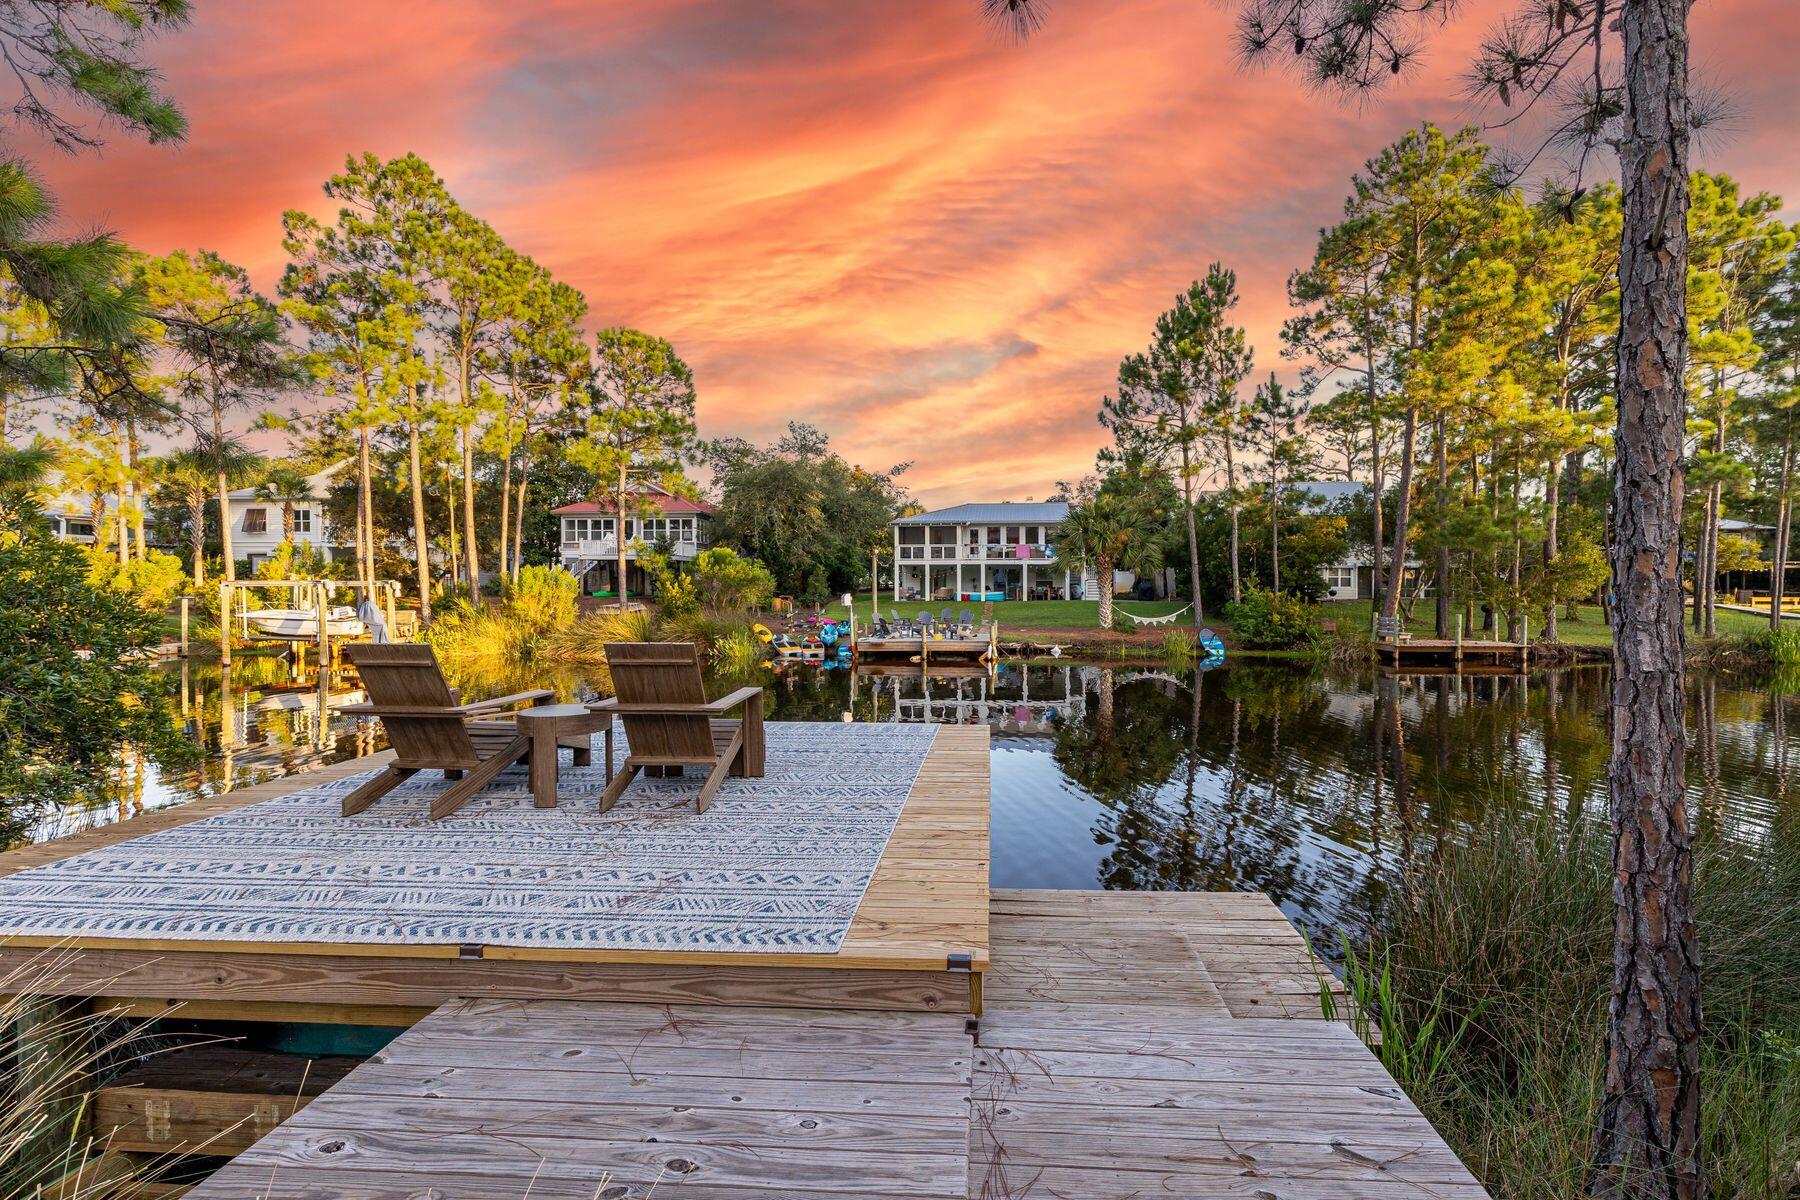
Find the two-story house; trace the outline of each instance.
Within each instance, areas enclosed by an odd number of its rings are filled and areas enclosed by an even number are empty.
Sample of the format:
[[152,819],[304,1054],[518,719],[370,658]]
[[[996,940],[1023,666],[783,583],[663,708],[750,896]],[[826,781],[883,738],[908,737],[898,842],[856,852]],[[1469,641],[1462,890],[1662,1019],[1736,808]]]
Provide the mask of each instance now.
[[[628,499],[625,522],[627,591],[639,596],[649,589],[644,570],[636,562],[639,546],[666,550],[673,562],[689,562],[710,543],[707,527],[716,511],[709,503],[679,497],[653,484]],[[618,543],[615,534],[617,514],[611,501],[584,501],[553,509],[560,522],[560,564],[580,580],[582,591],[594,595],[616,595]]]
[[286,526],[291,511],[292,539],[296,545],[307,544],[328,560],[333,556],[333,532],[326,515],[324,499],[332,478],[348,464],[347,460],[331,465],[306,477],[305,486],[292,496],[272,495],[262,488],[241,488],[228,493],[234,557],[247,561],[251,570],[273,555],[288,534]]
[[1055,528],[1067,515],[1070,506],[1062,502],[1006,502],[965,504],[900,518],[893,522],[893,595],[895,600],[1072,599],[1084,595],[1083,579],[1058,559],[1052,542]]

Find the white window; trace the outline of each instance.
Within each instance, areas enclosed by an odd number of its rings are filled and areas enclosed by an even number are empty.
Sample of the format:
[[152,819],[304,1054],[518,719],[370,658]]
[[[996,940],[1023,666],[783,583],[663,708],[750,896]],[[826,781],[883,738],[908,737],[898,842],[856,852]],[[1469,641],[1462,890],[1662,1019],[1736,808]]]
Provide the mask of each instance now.
[[259,534],[267,532],[267,509],[260,508],[247,508],[244,512],[242,524],[242,531],[247,534]]
[[296,534],[311,534],[313,530],[313,512],[310,508],[298,507],[293,510],[293,529]]
[[1347,599],[1355,597],[1357,586],[1357,569],[1352,566],[1333,566],[1322,569],[1322,573],[1328,593],[1331,597]]

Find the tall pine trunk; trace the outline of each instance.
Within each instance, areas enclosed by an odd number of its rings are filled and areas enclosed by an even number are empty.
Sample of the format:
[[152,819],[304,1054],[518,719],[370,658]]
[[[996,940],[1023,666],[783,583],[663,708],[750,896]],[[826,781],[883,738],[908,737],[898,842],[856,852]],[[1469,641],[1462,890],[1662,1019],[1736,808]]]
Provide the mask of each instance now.
[[1272,591],[1278,594],[1281,590],[1279,552],[1279,486],[1272,481],[1270,493],[1271,566],[1272,576]]
[[511,525],[512,467],[513,449],[509,445],[503,454],[502,475],[500,486],[501,506],[499,525],[496,567],[498,576],[503,578],[509,575],[510,550],[509,541]]
[[1392,545],[1388,566],[1388,578],[1380,609],[1381,617],[1390,621],[1397,616],[1406,563],[1412,486],[1416,455],[1417,413],[1415,408],[1408,407],[1403,418],[1401,437],[1401,457]]
[[1451,620],[1449,587],[1451,550],[1445,534],[1448,516],[1448,470],[1447,439],[1448,421],[1441,411],[1434,420],[1433,429],[1434,453],[1434,504],[1437,527],[1434,560],[1434,630],[1438,639],[1451,637]]
[[229,502],[229,484],[225,467],[225,442],[222,405],[217,389],[218,385],[215,378],[211,398],[217,495],[221,529],[223,580],[234,583],[236,576]]
[[464,558],[471,598],[478,596],[480,587],[479,556],[476,515],[473,428],[472,423],[461,429],[461,456]]
[[419,599],[420,623],[428,626],[431,621],[431,570],[426,529],[426,513],[422,475],[422,461],[419,424],[415,418],[407,423],[408,438],[409,484],[413,521],[413,533],[416,581]]
[[136,419],[128,416],[126,420],[128,454],[127,461],[130,474],[130,489],[132,508],[131,519],[134,545],[133,552],[135,559],[140,562],[147,561],[146,504],[141,465],[142,444]]
[[1704,1194],[1700,1136],[1700,960],[1693,916],[1691,827],[1686,803],[1680,526],[1684,480],[1688,179],[1687,0],[1624,0],[1621,12],[1626,100],[1621,149],[1623,220],[1620,267],[1621,297],[1612,564],[1615,596],[1610,803],[1614,842],[1615,937],[1607,1058],[1589,1194],[1638,1200],[1696,1200]]
[[358,480],[356,536],[359,578],[366,584],[372,584],[377,570],[372,504],[372,478],[369,427],[361,424],[358,428]]
[[616,542],[616,601],[620,611],[624,610],[627,597],[627,587],[626,490],[628,481],[627,472],[622,460],[618,471],[615,538]]
[[1780,629],[1782,604],[1785,590],[1785,577],[1791,529],[1792,507],[1791,493],[1793,448],[1793,426],[1794,414],[1791,408],[1784,415],[1784,427],[1778,491],[1778,508],[1776,529],[1772,550],[1770,585],[1770,625],[1772,630]]
[[1183,511],[1189,563],[1189,577],[1192,606],[1192,623],[1197,630],[1203,626],[1203,612],[1200,589],[1201,584],[1190,456],[1192,450],[1184,438],[1181,448]]
[[1233,448],[1231,443],[1232,431],[1227,429],[1224,444],[1230,519],[1229,543],[1232,597],[1234,603],[1241,600],[1240,546],[1239,525],[1240,510],[1238,501]]
[[1375,609],[1383,609],[1388,573],[1384,565],[1384,553],[1385,549],[1383,500],[1385,476],[1381,453],[1380,422],[1374,357],[1371,353],[1366,359],[1366,377],[1368,393],[1371,445],[1372,551],[1372,598]]

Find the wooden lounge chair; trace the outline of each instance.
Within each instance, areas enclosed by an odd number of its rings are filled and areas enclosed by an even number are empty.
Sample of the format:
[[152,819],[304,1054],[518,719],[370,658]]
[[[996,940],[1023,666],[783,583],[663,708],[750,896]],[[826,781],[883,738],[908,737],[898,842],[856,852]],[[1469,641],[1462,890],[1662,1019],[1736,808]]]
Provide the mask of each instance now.
[[517,703],[538,703],[555,695],[542,689],[461,705],[456,694],[446,683],[431,647],[423,644],[355,644],[344,647],[344,654],[357,670],[371,702],[342,708],[346,714],[380,717],[396,758],[384,773],[344,797],[342,814],[356,815],[420,770],[442,769],[446,780],[456,781],[430,803],[429,816],[436,820],[453,812],[508,767],[527,758],[529,743],[510,719],[474,719],[499,713]]
[[[763,777],[766,757],[763,724],[763,693],[760,687],[744,687],[716,701],[706,700],[697,649],[688,643],[614,643],[605,647],[616,696],[592,707],[611,710],[623,721],[629,751],[620,769],[600,798],[600,812],[609,811],[639,770],[702,765],[711,768],[696,797],[697,810],[703,813],[727,774],[743,777]],[[715,719],[741,705],[745,711],[742,720]]]

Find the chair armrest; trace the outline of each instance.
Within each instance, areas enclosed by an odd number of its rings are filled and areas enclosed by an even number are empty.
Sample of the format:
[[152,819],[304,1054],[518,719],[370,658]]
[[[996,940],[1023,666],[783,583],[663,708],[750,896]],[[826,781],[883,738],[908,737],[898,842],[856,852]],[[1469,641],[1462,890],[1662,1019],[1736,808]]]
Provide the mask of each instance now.
[[419,718],[439,718],[461,722],[465,715],[460,709],[437,706],[385,706],[365,703],[340,706],[335,711],[346,714],[358,716]]
[[456,706],[454,711],[466,714],[471,714],[509,706],[528,701],[535,704],[544,699],[553,697],[555,693],[547,689],[538,689]]
[[722,712],[739,706],[754,698],[759,698],[764,694],[761,687],[749,686],[737,690],[725,696],[707,703],[704,707],[709,711]]

